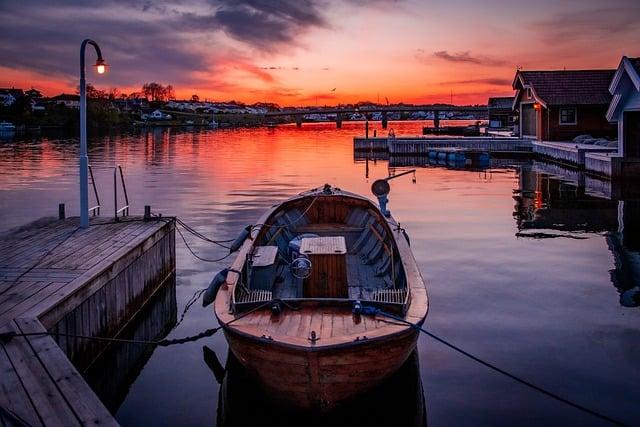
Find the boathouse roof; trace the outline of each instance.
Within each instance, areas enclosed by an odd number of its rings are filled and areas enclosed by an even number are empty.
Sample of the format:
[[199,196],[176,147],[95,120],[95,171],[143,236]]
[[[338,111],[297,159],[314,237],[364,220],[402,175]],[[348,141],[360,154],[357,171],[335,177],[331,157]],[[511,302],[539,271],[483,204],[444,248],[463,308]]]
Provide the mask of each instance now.
[[620,113],[624,110],[624,106],[630,96],[637,96],[640,91],[640,57],[636,58],[630,58],[623,56],[618,67],[611,80],[608,90],[612,97],[606,115],[608,121],[612,122],[617,121]]
[[519,70],[516,74],[513,84],[514,90],[531,89],[532,95],[536,100],[545,106],[552,105],[606,105],[612,100],[609,91],[609,83],[617,70],[571,70],[549,71],[525,71]]
[[488,109],[493,111],[496,110],[507,110],[511,111],[514,99],[514,97],[490,97],[488,100]]

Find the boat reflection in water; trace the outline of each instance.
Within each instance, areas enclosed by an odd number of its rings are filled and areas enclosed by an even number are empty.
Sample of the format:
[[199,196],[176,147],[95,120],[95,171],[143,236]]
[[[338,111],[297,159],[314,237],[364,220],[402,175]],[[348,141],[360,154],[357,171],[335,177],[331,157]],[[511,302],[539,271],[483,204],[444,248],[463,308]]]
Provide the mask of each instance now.
[[[83,373],[85,379],[110,412],[115,414],[127,395],[129,390],[155,350],[155,346],[135,344],[110,344]],[[143,340],[157,341],[163,339],[172,329],[176,323],[177,315],[176,292],[176,279],[175,274],[168,278],[147,304],[132,320],[129,324],[116,338]]]
[[640,306],[640,186],[632,183],[625,183],[616,188],[614,183],[587,176],[581,172],[550,164],[534,161],[532,165],[524,165],[520,167],[519,189],[513,193],[516,201],[514,214],[518,227],[517,237],[534,238],[565,238],[582,239],[587,238],[584,233],[601,233],[605,235],[608,246],[615,260],[615,269],[611,270],[611,281],[620,294],[620,305],[634,307]]
[[218,398],[217,427],[229,427],[255,425],[302,426],[330,425],[373,426],[427,426],[426,408],[416,349],[398,371],[378,386],[353,400],[344,403],[331,412],[320,416],[317,412],[307,412],[282,405],[275,396],[267,394],[256,380],[240,363],[231,352],[228,353],[226,366],[222,367],[213,351],[204,345],[203,358],[220,384]]

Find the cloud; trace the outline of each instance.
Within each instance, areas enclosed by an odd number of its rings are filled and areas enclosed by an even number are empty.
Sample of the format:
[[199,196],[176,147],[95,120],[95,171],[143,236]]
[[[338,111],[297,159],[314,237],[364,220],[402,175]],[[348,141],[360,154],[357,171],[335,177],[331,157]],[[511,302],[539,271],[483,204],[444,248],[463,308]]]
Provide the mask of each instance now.
[[474,84],[483,84],[497,86],[510,86],[512,82],[512,79],[502,78],[498,78],[490,77],[488,78],[483,78],[460,80],[455,80],[443,82],[440,84],[444,85],[453,84],[457,85]]
[[314,0],[215,0],[211,3],[217,8],[210,20],[213,28],[219,27],[230,37],[268,51],[272,51],[282,45],[300,45],[300,36],[312,28],[319,28],[328,27],[328,23],[320,10],[318,1]]
[[[114,0],[21,0],[19,7],[0,0],[0,19],[3,23],[0,40],[0,64],[9,69],[35,73],[65,82],[71,89],[77,86],[78,62],[78,50],[81,39],[87,36],[95,37],[102,48],[105,58],[111,67],[111,71],[99,79],[89,72],[88,79],[99,86],[116,86],[133,87],[150,80],[181,86],[195,87],[205,85],[214,90],[236,85],[223,80],[236,78],[235,70],[239,70],[264,83],[275,84],[272,73],[281,67],[254,65],[254,55],[238,51],[221,37],[222,33],[265,52],[274,52],[281,44],[300,46],[299,36],[314,28],[328,27],[328,23],[321,12],[330,0],[168,0],[161,2],[146,0],[133,0],[125,2]],[[94,53],[88,50],[87,59],[89,64],[93,61]]]
[[315,102],[316,100],[320,101],[333,100],[337,99],[336,95],[332,93],[317,93],[315,94],[310,94],[304,97],[299,98],[299,101],[304,102]]
[[486,56],[473,56],[470,51],[466,51],[450,53],[446,50],[438,51],[433,53],[433,57],[440,60],[457,63],[466,63],[479,65],[498,66],[502,66],[507,64],[507,61]]
[[529,29],[540,35],[542,41],[556,45],[561,44],[574,44],[578,41],[597,39],[609,39],[634,33],[640,35],[640,2],[636,0],[612,0],[608,6],[600,8],[574,9],[570,12],[556,14],[549,18],[535,21],[528,25]]

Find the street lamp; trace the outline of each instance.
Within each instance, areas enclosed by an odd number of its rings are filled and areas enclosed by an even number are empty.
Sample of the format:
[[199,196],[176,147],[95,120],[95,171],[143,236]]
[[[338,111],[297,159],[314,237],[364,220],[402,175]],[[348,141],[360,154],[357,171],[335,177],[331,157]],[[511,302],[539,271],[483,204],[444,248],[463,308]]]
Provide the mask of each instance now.
[[88,189],[88,164],[86,122],[86,91],[85,68],[85,49],[87,44],[92,45],[95,49],[98,58],[94,66],[98,74],[105,74],[107,65],[102,57],[101,49],[96,42],[90,39],[84,39],[81,45],[80,52],[80,156],[79,160],[80,174],[80,227],[87,228],[89,224]]

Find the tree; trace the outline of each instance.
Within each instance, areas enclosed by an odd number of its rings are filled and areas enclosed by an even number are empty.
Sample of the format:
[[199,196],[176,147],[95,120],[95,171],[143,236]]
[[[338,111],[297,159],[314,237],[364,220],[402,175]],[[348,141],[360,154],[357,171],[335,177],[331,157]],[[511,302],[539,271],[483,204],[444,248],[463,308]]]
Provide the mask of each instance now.
[[166,101],[170,100],[175,99],[174,90],[172,85],[166,85],[168,86],[164,87],[163,94],[163,98],[162,100]]
[[91,84],[87,84],[86,87],[86,95],[88,99],[106,99],[107,97],[107,92],[103,90],[100,90],[96,88]]
[[109,100],[114,100],[120,97],[120,91],[117,89],[119,88],[111,88],[108,93],[108,96]]
[[167,101],[175,98],[174,94],[174,90],[172,85],[165,86],[161,84],[154,82],[145,83],[142,88],[142,93],[148,100],[152,102],[159,101]]
[[198,95],[197,94],[193,94],[191,97],[191,102],[192,102],[196,103],[200,101],[200,99]]

